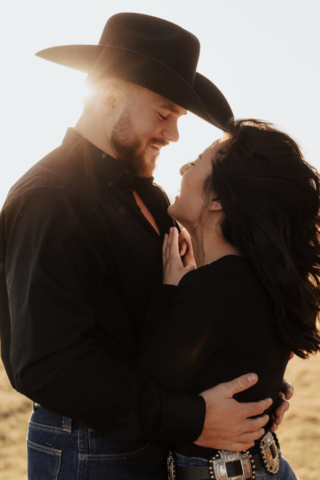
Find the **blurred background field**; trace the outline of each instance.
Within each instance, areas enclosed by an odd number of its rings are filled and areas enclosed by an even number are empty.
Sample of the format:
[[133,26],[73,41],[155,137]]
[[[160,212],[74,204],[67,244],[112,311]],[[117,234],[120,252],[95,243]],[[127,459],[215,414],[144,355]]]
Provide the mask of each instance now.
[[[320,355],[305,361],[295,358],[291,361],[287,369],[286,378],[294,384],[295,392],[290,408],[278,433],[283,453],[293,466],[300,480],[319,480],[320,462],[320,390],[319,382],[320,376]],[[3,365],[0,360],[0,480],[27,480],[26,465],[26,448],[25,443],[28,420],[33,406],[30,401],[12,389],[6,376]]]

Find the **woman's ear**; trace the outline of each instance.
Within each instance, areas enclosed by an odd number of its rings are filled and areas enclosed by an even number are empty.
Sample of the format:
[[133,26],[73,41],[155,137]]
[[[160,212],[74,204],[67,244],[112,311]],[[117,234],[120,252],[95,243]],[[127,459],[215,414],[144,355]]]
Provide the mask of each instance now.
[[223,209],[219,199],[219,197],[216,197],[211,200],[211,201],[208,208],[210,212],[211,211],[222,211]]

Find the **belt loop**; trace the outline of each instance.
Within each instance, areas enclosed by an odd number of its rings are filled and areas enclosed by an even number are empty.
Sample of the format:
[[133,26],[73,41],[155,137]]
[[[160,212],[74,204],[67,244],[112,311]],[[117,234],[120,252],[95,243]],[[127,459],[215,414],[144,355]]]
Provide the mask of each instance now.
[[72,433],[72,419],[67,417],[63,417],[62,426],[62,431],[69,433]]

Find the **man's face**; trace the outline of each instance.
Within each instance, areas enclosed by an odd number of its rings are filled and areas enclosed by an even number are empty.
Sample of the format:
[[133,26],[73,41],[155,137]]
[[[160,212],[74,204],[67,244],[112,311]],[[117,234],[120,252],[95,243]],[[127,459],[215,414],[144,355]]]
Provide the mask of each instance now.
[[127,106],[113,128],[110,141],[119,159],[128,164],[136,175],[140,177],[151,177],[156,165],[156,160],[160,153],[162,147],[167,145],[171,142],[176,142],[179,138],[178,126],[177,123],[180,116],[185,115],[187,111],[161,96],[142,87],[139,87],[133,92],[134,98],[129,100]]

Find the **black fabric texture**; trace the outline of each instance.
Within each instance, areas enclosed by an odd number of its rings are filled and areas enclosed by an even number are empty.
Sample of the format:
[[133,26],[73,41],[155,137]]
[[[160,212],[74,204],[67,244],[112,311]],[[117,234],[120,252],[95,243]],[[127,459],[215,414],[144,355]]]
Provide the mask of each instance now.
[[[14,388],[34,401],[59,414],[82,422],[89,427],[107,433],[111,438],[127,440],[136,439],[173,441],[186,438],[192,442],[201,434],[206,408],[203,399],[198,396],[167,391],[158,387],[155,382],[132,371],[132,358],[136,353],[148,306],[154,290],[162,281],[161,249],[163,236],[174,223],[167,214],[168,199],[162,189],[154,184],[152,179],[136,178],[123,162],[113,159],[87,141],[73,129],[69,129],[62,145],[36,164],[12,187],[1,213],[0,230],[0,305],[1,356],[9,378]],[[160,237],[143,215],[132,196],[135,189],[153,215],[160,231]]]
[[[214,386],[231,380],[241,375],[252,372],[256,373],[259,378],[258,383],[249,389],[234,396],[239,402],[252,402],[267,398],[273,398],[273,404],[265,413],[271,415],[274,411],[284,373],[290,354],[274,322],[270,298],[257,276],[246,260],[240,256],[228,255],[214,262],[187,273],[181,280],[178,286],[163,285],[156,288],[148,313],[146,325],[141,338],[140,351],[136,359],[135,371],[154,380],[161,387],[178,392],[186,392],[192,395],[198,394]],[[186,440],[177,442],[174,448],[176,452],[190,457],[211,458],[218,451],[198,446]],[[258,449],[254,446],[252,452]]]

